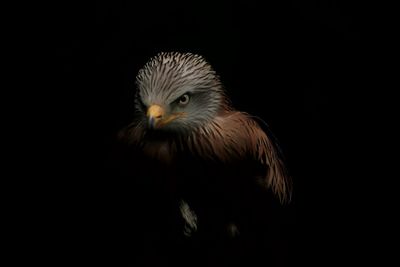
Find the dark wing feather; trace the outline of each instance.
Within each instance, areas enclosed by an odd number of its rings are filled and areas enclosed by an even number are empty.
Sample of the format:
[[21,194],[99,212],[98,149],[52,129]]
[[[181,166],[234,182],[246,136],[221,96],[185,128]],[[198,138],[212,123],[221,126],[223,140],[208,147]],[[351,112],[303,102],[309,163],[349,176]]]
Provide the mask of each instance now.
[[[258,123],[245,113],[234,111],[227,111],[222,115],[218,116],[211,122],[193,132],[185,138],[176,139],[167,143],[154,140],[146,140],[149,138],[141,122],[136,122],[121,131],[120,137],[135,146],[139,146],[144,153],[151,157],[156,158],[167,163],[171,161],[178,147],[186,147],[194,154],[208,160],[217,160],[228,163],[251,159],[261,165],[264,171],[262,176],[259,180],[260,184],[270,188],[277,195],[281,202],[289,201],[291,197],[291,180],[286,169],[278,147],[273,138],[264,132]],[[182,141],[184,146],[178,146]]]
[[145,128],[142,121],[138,120],[135,120],[127,126],[122,129],[118,133],[117,139],[121,142],[131,145],[138,146],[143,143],[142,142],[146,132],[145,133]]
[[255,121],[250,118],[246,118],[249,120],[249,128],[254,139],[253,148],[256,153],[257,158],[264,166],[268,166],[268,173],[265,179],[267,186],[271,188],[278,196],[281,202],[290,201],[292,189],[292,185],[291,180],[289,176],[281,155],[280,150],[273,138],[273,137],[266,134]]
[[289,201],[291,196],[291,180],[288,174],[278,148],[274,141],[264,132],[257,122],[252,119],[249,115],[241,112],[231,111],[215,118],[213,122],[207,125],[202,129],[192,134],[190,141],[192,143],[189,147],[195,153],[205,158],[215,158],[224,162],[231,162],[238,159],[248,160],[249,157],[259,163],[265,171],[263,176],[260,180],[262,185],[269,187],[277,195],[281,202]]

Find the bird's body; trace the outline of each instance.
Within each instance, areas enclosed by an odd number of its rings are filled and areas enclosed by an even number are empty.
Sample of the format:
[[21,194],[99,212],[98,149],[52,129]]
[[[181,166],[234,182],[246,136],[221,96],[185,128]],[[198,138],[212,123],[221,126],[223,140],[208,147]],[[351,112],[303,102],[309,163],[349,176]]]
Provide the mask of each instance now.
[[[202,233],[207,237],[223,234],[235,236],[242,232],[252,231],[268,219],[268,207],[272,192],[283,202],[290,198],[290,182],[279,154],[276,145],[249,114],[235,110],[231,105],[223,90],[219,79],[208,63],[201,57],[193,54],[161,53],[150,61],[139,73],[137,80],[138,88],[136,96],[136,114],[134,122],[120,133],[120,137],[128,143],[129,160],[126,166],[131,166],[134,171],[132,175],[149,195],[153,194],[158,199],[172,200],[172,210],[179,209],[184,219],[181,229],[184,233],[184,224],[189,225],[190,229],[185,233],[189,236]],[[262,214],[256,219],[258,213]]]

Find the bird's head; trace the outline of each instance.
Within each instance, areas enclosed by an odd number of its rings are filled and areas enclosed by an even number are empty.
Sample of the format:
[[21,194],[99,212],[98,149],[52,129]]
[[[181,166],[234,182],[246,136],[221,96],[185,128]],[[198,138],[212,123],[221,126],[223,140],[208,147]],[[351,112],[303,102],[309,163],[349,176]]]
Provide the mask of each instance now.
[[226,99],[219,79],[212,67],[201,56],[188,53],[174,53],[160,53],[149,61],[139,72],[136,79],[137,87],[137,93],[135,98],[136,110],[141,117],[144,123],[149,129],[182,133],[191,131],[211,121],[220,110],[227,107]]

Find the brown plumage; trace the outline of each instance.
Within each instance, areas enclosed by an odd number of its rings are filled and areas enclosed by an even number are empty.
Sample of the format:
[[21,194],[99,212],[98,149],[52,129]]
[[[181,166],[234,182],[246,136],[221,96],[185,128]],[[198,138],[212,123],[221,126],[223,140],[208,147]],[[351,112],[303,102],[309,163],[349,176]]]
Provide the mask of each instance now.
[[[145,155],[167,162],[173,161],[176,153],[185,152],[184,149],[204,159],[213,160],[219,160],[225,163],[251,159],[263,166],[265,173],[262,177],[258,177],[260,182],[274,191],[282,202],[290,199],[290,181],[281,158],[274,143],[261,128],[257,122],[248,114],[234,110],[224,92],[221,88],[219,80],[209,64],[201,57],[193,54],[161,53],[150,61],[138,75],[139,85],[143,84],[145,73],[153,88],[138,87],[136,102],[143,104],[143,100],[137,99],[143,95],[141,88],[148,96],[149,92],[162,94],[169,90],[168,95],[173,94],[175,88],[177,92],[181,88],[171,87],[174,82],[181,86],[185,85],[185,79],[191,79],[193,89],[212,90],[217,91],[218,107],[213,117],[199,125],[194,126],[189,131],[185,129],[181,131],[166,133],[163,140],[147,139],[148,130],[146,125],[147,121],[143,120],[143,110],[137,109],[139,119],[130,125],[125,132],[121,133],[132,144],[140,145]],[[172,62],[173,66],[165,73],[166,63]],[[207,79],[205,85],[200,83],[205,75]],[[177,77],[185,71],[186,77]],[[184,68],[173,69],[176,65]],[[192,72],[188,71],[191,67],[195,67]]]
[[[194,212],[199,212],[200,230],[202,217],[207,211],[197,211],[201,209],[213,209],[218,201],[224,202],[220,206],[226,216],[227,224],[232,225],[231,221],[240,217],[239,213],[255,202],[248,199],[257,194],[268,194],[268,188],[283,202],[290,200],[291,190],[291,183],[276,145],[251,115],[235,110],[228,99],[214,70],[201,56],[191,54],[169,53],[161,53],[149,61],[139,73],[137,79],[137,88],[135,100],[136,113],[134,122],[120,132],[120,138],[130,143],[129,150],[135,155],[129,163],[134,167],[133,176],[140,176],[145,180],[157,180],[174,194],[194,207]],[[202,200],[212,202],[212,204],[202,204]],[[241,210],[236,212],[235,207]]]
[[258,184],[271,188],[277,195],[282,202],[290,201],[291,185],[284,164],[277,152],[275,145],[255,121],[246,113],[230,110],[226,110],[214,118],[214,120],[207,125],[196,130],[184,137],[178,136],[172,139],[168,139],[161,141],[151,140],[146,140],[146,130],[139,125],[128,129],[124,134],[128,134],[128,140],[133,144],[140,145],[143,151],[144,155],[160,160],[160,163],[169,163],[175,159],[177,153],[184,152],[179,149],[186,148],[191,153],[198,156],[203,159],[212,161],[217,160],[227,164],[240,162],[240,160],[251,159],[258,163],[264,168],[265,174],[257,177],[253,177]]

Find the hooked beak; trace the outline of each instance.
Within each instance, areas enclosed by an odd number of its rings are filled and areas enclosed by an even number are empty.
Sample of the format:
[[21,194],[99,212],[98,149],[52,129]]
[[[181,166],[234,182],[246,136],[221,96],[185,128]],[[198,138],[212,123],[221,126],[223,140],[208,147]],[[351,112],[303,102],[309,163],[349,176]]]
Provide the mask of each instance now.
[[152,129],[157,128],[160,124],[160,123],[163,118],[165,114],[165,112],[163,108],[161,106],[157,105],[152,105],[148,108],[147,115],[149,122],[149,127]]
[[154,104],[149,107],[147,111],[147,115],[150,129],[156,129],[168,124],[174,120],[185,115],[186,114],[182,112],[180,113],[176,113],[168,115],[166,115],[165,111],[161,106]]

